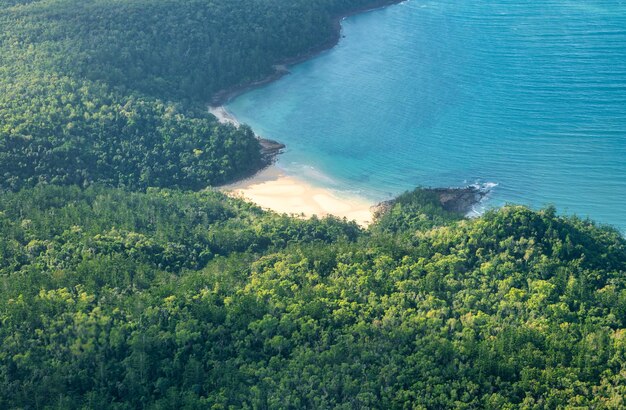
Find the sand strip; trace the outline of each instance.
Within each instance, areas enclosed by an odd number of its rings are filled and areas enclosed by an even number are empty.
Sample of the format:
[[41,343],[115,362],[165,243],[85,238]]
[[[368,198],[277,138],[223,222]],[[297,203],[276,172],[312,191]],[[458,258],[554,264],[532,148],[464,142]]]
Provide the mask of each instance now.
[[[296,216],[307,217],[315,216],[322,217],[331,215],[356,221],[360,225],[366,227],[372,222],[373,216],[372,208],[375,204],[363,198],[352,196],[345,196],[340,193],[329,189],[316,186],[304,180],[287,174],[277,166],[270,166],[257,173],[253,177],[220,187],[221,191],[237,197],[241,197],[254,203],[265,209]],[[210,106],[209,111],[222,123],[228,123],[236,126],[240,125],[236,118],[222,106]]]
[[292,176],[286,174],[276,166],[270,166],[251,178],[221,187],[222,191],[234,196],[242,197],[262,207],[280,213],[303,217],[310,217],[314,215],[321,217],[331,215],[356,221],[360,225],[366,227],[372,222],[372,203],[364,199],[356,197],[346,197],[329,189],[318,187]]
[[238,127],[240,124],[236,118],[222,106],[209,106],[208,111],[215,116],[220,123],[225,124],[231,124]]

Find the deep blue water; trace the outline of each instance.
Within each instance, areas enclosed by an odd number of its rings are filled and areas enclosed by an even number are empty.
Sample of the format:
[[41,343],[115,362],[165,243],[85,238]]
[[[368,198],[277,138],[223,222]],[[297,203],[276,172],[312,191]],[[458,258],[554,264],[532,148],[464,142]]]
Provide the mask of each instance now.
[[240,96],[228,105],[229,110],[261,135],[284,142],[289,147],[279,161],[279,166],[312,182],[380,200],[417,186],[455,186],[478,182],[498,183],[486,205],[495,207],[509,202],[539,207],[554,203],[561,213],[575,214],[626,229],[626,16],[626,0],[531,1],[496,0],[486,1],[411,1],[349,18],[343,22],[343,36],[338,46],[314,59],[290,68],[293,73],[276,82]]

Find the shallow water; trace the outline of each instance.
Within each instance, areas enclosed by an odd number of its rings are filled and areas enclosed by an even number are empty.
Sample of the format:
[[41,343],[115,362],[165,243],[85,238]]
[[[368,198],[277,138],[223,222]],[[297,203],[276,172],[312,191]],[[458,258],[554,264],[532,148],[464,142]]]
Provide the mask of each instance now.
[[226,108],[261,135],[284,142],[289,147],[278,163],[287,171],[321,185],[382,200],[416,186],[455,186],[473,183],[496,183],[487,206],[497,206],[510,202],[540,207],[554,203],[561,213],[575,213],[626,230],[626,42],[626,1],[613,0],[518,2],[507,0],[462,2],[410,0],[402,4],[348,18],[343,22],[343,36],[338,46],[314,59],[290,68],[293,73],[276,82],[237,97]]

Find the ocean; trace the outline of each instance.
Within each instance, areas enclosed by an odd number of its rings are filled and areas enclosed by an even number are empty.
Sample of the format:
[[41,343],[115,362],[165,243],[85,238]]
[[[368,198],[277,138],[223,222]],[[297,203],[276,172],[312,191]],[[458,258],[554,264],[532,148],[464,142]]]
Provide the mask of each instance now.
[[315,184],[380,202],[417,186],[441,187],[480,184],[493,187],[484,207],[496,207],[510,202],[538,208],[554,204],[560,214],[575,214],[626,230],[626,1],[615,0],[559,1],[410,1],[344,19],[339,45],[309,61],[290,67],[290,74],[277,81],[241,95],[227,104],[227,109],[262,136],[284,142],[288,147],[278,161],[279,168]]

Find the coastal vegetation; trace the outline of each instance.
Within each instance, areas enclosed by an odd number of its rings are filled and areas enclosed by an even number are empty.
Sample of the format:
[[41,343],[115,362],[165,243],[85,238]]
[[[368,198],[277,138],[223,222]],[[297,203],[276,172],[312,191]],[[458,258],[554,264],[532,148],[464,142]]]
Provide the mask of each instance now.
[[25,75],[8,81],[0,82],[0,188],[15,190],[43,183],[86,186],[95,182],[135,190],[150,187],[166,187],[196,190],[230,181],[234,178],[249,175],[263,165],[259,143],[249,128],[218,124],[216,120],[204,110],[142,97],[122,96],[101,84],[76,81],[70,78],[46,75],[41,78]]
[[248,128],[237,129],[217,123],[214,117],[206,112],[206,104],[217,91],[258,80],[272,73],[275,62],[302,55],[332,42],[337,35],[332,18],[340,13],[366,6],[372,1],[358,0],[294,1],[171,1],[144,1],[62,0],[42,1],[2,0],[0,4],[0,152],[0,188],[14,190],[42,183],[90,185],[95,182],[133,189],[144,189],[150,186],[198,190],[207,186],[220,184],[251,174],[265,164],[257,140]]
[[624,408],[626,401],[626,241],[618,231],[573,217],[558,216],[553,208],[537,211],[510,205],[471,220],[443,203],[437,191],[419,189],[402,195],[380,212],[370,229],[334,217],[305,220],[269,212],[206,187],[250,174],[263,165],[259,144],[249,128],[219,124],[203,105],[215,92],[270,76],[273,64],[310,53],[335,41],[335,16],[376,3],[356,0],[234,0],[152,1],[0,0],[0,287],[0,408],[215,408]]
[[384,223],[367,231],[333,218],[302,220],[275,215],[216,192],[191,193],[154,189],[142,194],[103,188],[83,189],[48,186],[3,195],[0,199],[0,341],[1,408],[394,408],[620,408],[624,406],[626,335],[626,241],[617,231],[574,218],[558,217],[552,208],[537,212],[523,207],[506,207],[471,221],[441,210],[432,218],[433,203],[418,191],[389,210]]

